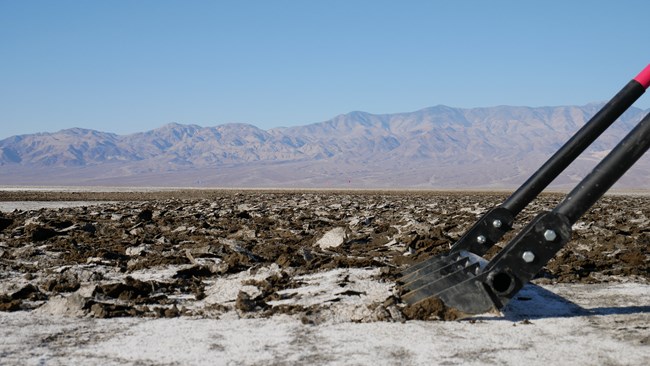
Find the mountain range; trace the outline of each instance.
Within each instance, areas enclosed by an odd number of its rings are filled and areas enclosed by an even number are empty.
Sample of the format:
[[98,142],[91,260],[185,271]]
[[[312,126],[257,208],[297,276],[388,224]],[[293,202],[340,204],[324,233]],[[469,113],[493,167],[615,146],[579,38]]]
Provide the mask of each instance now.
[[[300,126],[263,130],[249,124],[225,124],[213,127],[172,123],[150,131],[124,135],[79,128],[68,129],[57,132],[13,136],[0,141],[0,185],[148,186],[163,187],[232,187],[341,188],[508,189],[517,187],[598,111],[604,104],[595,103],[582,106],[454,108],[441,105],[406,113],[382,114],[355,112],[340,115],[327,121]],[[551,185],[561,189],[573,186],[649,111],[632,107],[617,121]],[[618,184],[618,188],[650,189],[650,157],[641,159]]]

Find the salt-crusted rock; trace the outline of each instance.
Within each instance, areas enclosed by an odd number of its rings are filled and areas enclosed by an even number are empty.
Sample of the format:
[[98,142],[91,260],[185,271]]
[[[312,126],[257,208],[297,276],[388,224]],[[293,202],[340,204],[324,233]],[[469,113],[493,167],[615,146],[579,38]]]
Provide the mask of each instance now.
[[345,228],[341,227],[336,228],[332,229],[324,234],[315,244],[322,249],[324,249],[341,246],[346,240],[347,236]]
[[143,244],[143,245],[136,246],[134,247],[130,247],[126,249],[125,254],[129,256],[139,256],[146,252],[148,249],[148,245]]
[[37,309],[35,313],[54,315],[80,317],[85,315],[86,313],[83,308],[88,300],[88,297],[76,292],[69,295],[56,295],[49,299],[49,301]]

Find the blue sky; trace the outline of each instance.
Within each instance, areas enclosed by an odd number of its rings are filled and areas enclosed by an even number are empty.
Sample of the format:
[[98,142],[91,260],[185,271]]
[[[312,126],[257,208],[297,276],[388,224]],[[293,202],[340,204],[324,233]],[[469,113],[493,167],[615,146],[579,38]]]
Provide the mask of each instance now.
[[[377,113],[406,112],[440,104],[456,107],[507,105],[577,105],[607,100],[650,62],[650,1],[466,1],[296,0],[240,1],[64,1],[0,0],[0,139],[13,135],[80,127],[123,134],[152,129],[170,122],[211,126],[233,122],[249,123],[265,129],[319,122],[355,110]],[[650,109],[650,96],[645,95],[634,105]]]

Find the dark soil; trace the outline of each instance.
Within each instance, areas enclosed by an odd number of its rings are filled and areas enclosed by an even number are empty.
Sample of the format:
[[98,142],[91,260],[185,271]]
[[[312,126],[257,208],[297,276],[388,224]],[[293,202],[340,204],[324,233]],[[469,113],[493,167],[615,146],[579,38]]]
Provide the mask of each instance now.
[[464,314],[453,308],[446,306],[443,301],[437,298],[427,298],[412,305],[408,305],[401,310],[407,319],[416,320],[455,320],[464,317]]
[[[175,317],[190,313],[177,304],[178,297],[191,296],[197,300],[203,299],[206,282],[275,263],[284,271],[282,275],[251,283],[262,291],[255,298],[242,291],[233,306],[240,313],[258,312],[268,315],[278,312],[294,313],[314,310],[288,306],[271,309],[267,302],[281,298],[278,291],[297,285],[292,276],[337,268],[382,267],[382,280],[392,281],[409,265],[446,251],[483,212],[504,200],[506,193],[446,192],[193,191],[182,191],[114,193],[0,192],[0,201],[41,200],[106,200],[119,202],[101,206],[0,213],[0,280],[21,283],[19,287],[0,293],[0,311],[29,310],[38,307],[52,297],[77,291],[81,284],[98,283],[81,306],[89,314],[96,317],[131,316]],[[543,283],[566,282],[594,283],[632,279],[646,281],[650,280],[650,196],[606,196],[584,216],[575,228],[572,241],[540,272],[536,281]],[[459,316],[437,299],[401,308],[406,319],[454,319]],[[175,274],[173,281],[140,281],[128,276],[132,272],[167,265],[187,265]],[[541,210],[551,208],[562,199],[560,195],[542,195],[519,216],[515,230]],[[325,232],[338,227],[346,227],[347,235],[341,246],[323,249],[314,244]],[[107,268],[121,275],[116,281],[105,277]],[[496,247],[488,253],[488,259],[498,251]],[[354,293],[344,293],[340,296],[359,296]]]

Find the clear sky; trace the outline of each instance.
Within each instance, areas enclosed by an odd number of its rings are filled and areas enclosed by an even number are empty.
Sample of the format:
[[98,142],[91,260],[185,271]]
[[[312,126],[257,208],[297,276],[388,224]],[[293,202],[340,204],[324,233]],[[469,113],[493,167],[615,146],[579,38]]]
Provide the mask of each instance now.
[[[545,106],[576,105],[607,100],[650,62],[650,0],[440,1],[324,0],[138,1],[64,1],[0,0],[0,137],[78,127],[123,134],[152,129],[170,122],[211,126],[233,122],[249,123],[264,129],[320,122],[354,110],[380,114],[412,111],[440,104],[456,107],[507,105]],[[635,106],[650,109],[650,95],[642,96]]]

